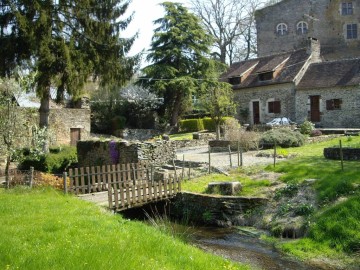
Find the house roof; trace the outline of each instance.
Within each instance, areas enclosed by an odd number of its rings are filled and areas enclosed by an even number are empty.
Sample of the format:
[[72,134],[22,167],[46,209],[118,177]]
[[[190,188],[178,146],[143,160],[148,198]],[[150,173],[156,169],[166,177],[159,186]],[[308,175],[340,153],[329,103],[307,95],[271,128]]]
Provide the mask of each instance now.
[[[240,76],[250,69],[250,74],[243,79],[239,85],[234,85],[232,89],[237,89],[282,83],[293,82],[296,76],[303,66],[305,61],[310,57],[305,48],[300,50],[278,54],[249,60],[235,63],[221,76],[222,81],[235,76]],[[278,72],[274,79],[265,81],[259,81],[258,76],[259,74],[273,71]]]
[[360,58],[356,59],[342,60],[312,64],[309,68],[304,76],[298,85],[298,89],[307,88],[319,88],[339,86],[343,86],[360,85]]

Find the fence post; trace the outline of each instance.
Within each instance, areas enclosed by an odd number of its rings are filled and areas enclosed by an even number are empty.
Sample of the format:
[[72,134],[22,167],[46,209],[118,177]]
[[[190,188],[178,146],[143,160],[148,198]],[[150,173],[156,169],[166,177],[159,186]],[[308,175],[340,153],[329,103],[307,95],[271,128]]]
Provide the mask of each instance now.
[[229,144],[228,148],[229,154],[230,168],[232,168],[232,164],[231,151],[231,145]]
[[64,190],[64,193],[67,194],[68,193],[67,182],[67,172],[64,172],[63,175]]
[[239,141],[237,141],[237,162],[238,168],[240,165],[240,148]]
[[174,159],[172,160],[174,171],[175,179],[177,179],[177,173],[175,164]]
[[33,182],[34,168],[35,167],[30,167],[30,177],[29,184],[30,188],[32,188]]
[[189,167],[188,176],[189,181],[191,178],[191,162],[188,162]]
[[277,152],[276,147],[276,143],[274,143],[274,155],[273,153],[274,159],[274,163],[273,165],[275,168],[276,164],[276,158]]
[[180,178],[184,179],[184,177],[185,171],[184,173],[185,167],[185,155],[183,154],[182,170],[182,177]]
[[343,141],[339,140],[340,149],[340,153],[341,167],[342,171],[344,171],[343,156],[342,142]]
[[210,175],[211,173],[211,148],[209,145],[208,150],[208,162],[209,166],[208,171]]
[[243,165],[243,150],[244,149],[240,148],[240,164],[241,168]]

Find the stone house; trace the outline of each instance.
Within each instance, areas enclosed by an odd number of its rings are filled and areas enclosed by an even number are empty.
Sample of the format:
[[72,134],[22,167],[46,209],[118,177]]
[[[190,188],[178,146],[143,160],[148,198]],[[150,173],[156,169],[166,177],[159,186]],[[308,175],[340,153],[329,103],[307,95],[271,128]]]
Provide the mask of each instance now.
[[[71,105],[67,106],[59,105],[52,101],[50,101],[49,124],[50,133],[52,136],[52,144],[57,145],[76,145],[76,142],[80,140],[86,140],[90,138],[90,109],[86,102],[80,103],[75,106]],[[18,104],[20,108],[26,115],[33,114],[31,118],[28,117],[29,126],[37,126],[39,121],[39,115],[38,110],[41,104],[33,92],[29,94],[23,94],[16,98]],[[31,132],[31,127],[28,127],[28,132]],[[24,136],[31,136],[28,134],[24,134]]]
[[333,60],[347,58],[359,57],[360,39],[359,29],[360,25],[360,0],[284,0],[271,6],[266,7],[257,11],[255,15],[257,33],[258,55],[260,57],[299,49],[304,47],[309,37],[315,38],[319,40],[321,44],[321,55],[324,60]]

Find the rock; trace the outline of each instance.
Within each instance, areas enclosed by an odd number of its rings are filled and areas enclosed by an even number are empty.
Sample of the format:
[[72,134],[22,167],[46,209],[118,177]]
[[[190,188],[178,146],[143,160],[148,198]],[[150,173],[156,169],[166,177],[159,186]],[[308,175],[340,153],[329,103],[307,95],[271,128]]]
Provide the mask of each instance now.
[[241,191],[242,187],[241,183],[239,182],[210,182],[208,185],[208,192],[212,193],[216,193],[218,192],[222,195],[234,195]]

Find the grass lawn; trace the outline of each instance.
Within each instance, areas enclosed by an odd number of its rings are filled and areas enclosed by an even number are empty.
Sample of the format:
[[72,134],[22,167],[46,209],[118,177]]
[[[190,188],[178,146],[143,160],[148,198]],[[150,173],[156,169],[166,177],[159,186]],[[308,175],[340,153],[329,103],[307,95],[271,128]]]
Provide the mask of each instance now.
[[182,241],[160,232],[153,227],[139,222],[135,222],[124,219],[119,215],[112,214],[90,203],[82,201],[70,195],[64,195],[52,189],[36,189],[32,190],[21,188],[7,191],[0,189],[0,269],[132,269],[180,269],[248,269],[248,268],[205,253],[194,247],[188,245]]
[[193,133],[191,132],[189,133],[178,133],[169,135],[170,139],[173,140],[192,140],[193,138]]
[[[244,187],[244,192],[239,195],[257,195],[261,189],[269,185],[268,180],[251,180],[251,176],[261,170],[283,173],[279,179],[286,183],[300,184],[307,179],[316,179],[313,185],[318,201],[318,211],[309,217],[307,237],[299,240],[282,243],[278,245],[282,250],[306,260],[316,257],[343,258],[349,255],[360,263],[360,161],[344,161],[344,171],[342,171],[340,161],[324,159],[323,152],[324,147],[339,146],[339,138],[325,142],[308,144],[302,147],[282,149],[283,152],[296,157],[277,163],[275,168],[271,165],[261,168],[245,168],[231,173],[229,177],[217,175],[211,175],[189,181],[183,184],[183,189],[195,192],[205,193],[208,182],[217,181],[240,181]],[[349,138],[341,137],[343,147],[360,147],[360,137]]]

